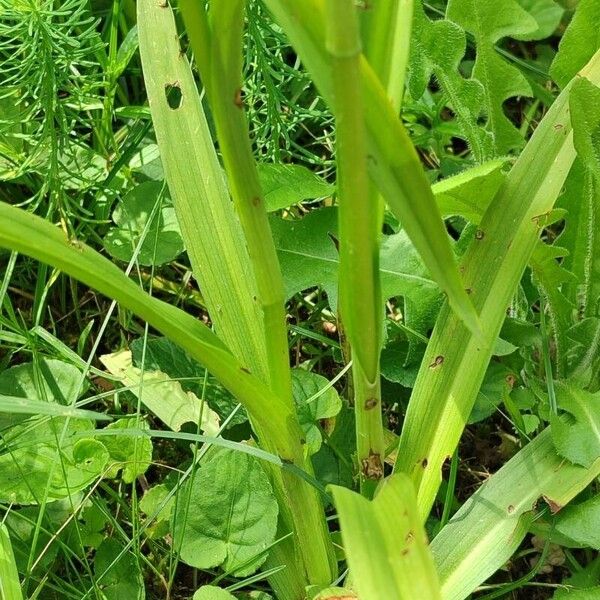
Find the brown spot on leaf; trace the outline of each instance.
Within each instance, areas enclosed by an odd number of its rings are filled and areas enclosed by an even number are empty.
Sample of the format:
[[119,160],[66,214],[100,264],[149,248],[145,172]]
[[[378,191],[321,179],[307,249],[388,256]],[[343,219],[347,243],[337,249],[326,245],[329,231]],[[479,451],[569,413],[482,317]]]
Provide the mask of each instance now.
[[414,541],[415,535],[413,531],[411,530],[409,530],[406,535],[405,538],[405,543],[409,544],[410,543]]
[[235,91],[234,98],[234,102],[235,106],[241,109],[243,108],[243,101],[242,92],[241,88],[239,88]]
[[563,505],[562,505],[557,502],[546,496],[543,496],[543,497],[545,501],[548,505],[552,514],[555,514],[559,512],[563,507]]
[[364,404],[365,410],[370,410],[376,407],[378,403],[377,399],[373,397],[366,399],[365,404],[365,406]]
[[435,368],[439,366],[444,362],[444,357],[441,355],[437,355],[434,360],[429,366],[429,368]]
[[368,479],[381,479],[384,473],[383,466],[380,455],[381,454],[370,451],[368,458],[362,459],[361,463],[362,467],[362,472],[364,476]]
[[510,505],[508,505],[507,510],[508,513],[511,514],[514,512],[515,508],[512,504]]
[[478,229],[475,234],[475,238],[476,240],[480,240],[484,239],[485,235],[484,231],[479,229]]
[[243,367],[240,367],[240,370],[245,373],[250,375],[251,374],[250,370],[245,367],[241,366]]
[[428,465],[428,460],[427,458],[423,458],[421,462],[421,465],[423,469],[426,469]]

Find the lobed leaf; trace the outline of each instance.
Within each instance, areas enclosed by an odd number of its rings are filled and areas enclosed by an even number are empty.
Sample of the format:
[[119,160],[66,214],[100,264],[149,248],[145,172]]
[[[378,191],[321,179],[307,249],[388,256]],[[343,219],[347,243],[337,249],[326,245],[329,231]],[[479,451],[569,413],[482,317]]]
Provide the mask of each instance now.
[[501,57],[494,46],[500,39],[510,36],[531,34],[538,29],[538,23],[514,0],[449,0],[447,8],[447,18],[456,23],[474,36],[477,52],[472,76],[483,85],[484,111],[487,119],[486,128],[492,135],[494,156],[498,156],[523,145],[524,141],[522,136],[505,114],[503,106],[505,101],[516,96],[531,96],[530,85],[518,69]]

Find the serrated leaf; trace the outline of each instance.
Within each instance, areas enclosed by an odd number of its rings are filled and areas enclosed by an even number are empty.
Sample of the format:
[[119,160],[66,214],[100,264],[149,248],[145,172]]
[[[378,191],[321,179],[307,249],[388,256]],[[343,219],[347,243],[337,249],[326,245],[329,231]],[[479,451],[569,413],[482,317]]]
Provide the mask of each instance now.
[[272,163],[258,163],[258,171],[265,202],[266,209],[271,212],[286,208],[305,200],[326,197],[332,195],[336,187],[328,183],[305,167],[299,165]]
[[195,592],[192,600],[235,600],[235,598],[232,594],[225,590],[211,585],[207,585],[201,587]]
[[[222,421],[229,417],[230,413],[234,410],[238,403],[232,395],[220,385],[212,375],[208,374],[205,368],[167,338],[152,337],[146,340],[140,338],[133,340],[130,346],[134,365],[141,369],[143,364],[145,371],[160,371],[168,375],[171,379],[178,381],[184,391],[191,392],[198,398],[203,398],[213,410],[217,413]],[[247,414],[244,408],[240,408],[229,423],[230,427],[247,421]]]
[[493,155],[493,141],[490,133],[480,126],[478,121],[482,111],[485,94],[482,84],[478,80],[464,78],[459,72],[459,66],[464,56],[466,48],[466,38],[464,30],[458,25],[449,20],[432,21],[426,16],[421,2],[417,0],[414,4],[414,12],[408,75],[408,87],[413,98],[418,99],[423,95],[432,75],[440,84],[455,115],[462,136],[468,143],[476,160],[481,162]]
[[568,345],[566,333],[571,324],[575,307],[563,293],[562,287],[575,281],[575,276],[560,265],[559,261],[569,252],[557,246],[538,243],[535,248],[530,260],[534,282],[548,306],[556,347],[556,362],[558,366],[558,372],[561,376],[565,368]]
[[600,45],[600,37],[598,33],[598,24],[600,20],[600,4],[595,0],[579,0],[575,14],[569,26],[563,35],[559,46],[559,50],[555,57],[550,69],[550,73],[553,78],[561,87],[565,87],[572,78],[577,74],[580,69],[586,65]]
[[447,8],[447,18],[455,22],[474,36],[477,51],[472,77],[482,83],[484,91],[484,109],[487,120],[486,129],[492,134],[494,155],[498,156],[523,145],[524,141],[522,136],[505,114],[503,105],[506,100],[514,97],[531,95],[530,85],[518,69],[499,55],[494,46],[502,37],[531,34],[538,29],[538,23],[514,0],[449,0]]
[[592,392],[597,392],[600,388],[600,318],[586,318],[574,325],[568,330],[567,335],[570,343],[566,358],[568,369],[567,373],[569,380]]
[[[325,377],[299,368],[292,370],[292,390],[298,413],[298,417],[306,438],[306,448],[309,454],[315,454],[321,448],[322,440],[321,428],[324,421],[331,420],[340,412],[343,403],[334,387],[329,387],[326,391],[321,392],[329,383]],[[329,421],[330,425],[329,430],[333,430],[333,423]]]
[[107,600],[144,600],[146,596],[144,587],[143,578],[137,558],[129,551],[123,552],[124,548],[119,542],[114,539],[107,538],[99,547],[94,558],[94,572],[97,585],[101,587],[103,596]]
[[[150,466],[152,461],[152,442],[150,438],[145,436],[135,437],[125,437],[117,436],[113,438],[109,436],[103,436],[102,441],[110,455],[109,467],[105,477],[115,478],[122,469],[122,480],[126,483],[133,483],[137,477],[144,474]],[[118,420],[108,425],[104,430],[135,428],[142,429],[148,429],[147,423],[135,417],[126,417]]]
[[9,503],[26,504],[39,504],[45,499],[50,501],[66,497],[86,488],[101,476],[109,459],[109,454],[104,445],[95,439],[79,437],[92,429],[91,422],[82,420],[70,421],[60,418],[55,418],[50,421],[31,422],[13,427],[10,431],[10,439],[5,435],[3,452],[0,456],[0,501]]
[[432,188],[437,204],[443,217],[454,216],[461,216],[473,223],[478,223],[506,177],[504,169],[508,161],[504,159],[495,159],[465,170],[456,175],[444,179],[434,184]]
[[380,600],[384,598],[399,600],[413,600],[418,597],[433,600],[441,597],[438,579],[417,508],[413,484],[405,474],[395,474],[386,480],[374,500],[370,501],[350,490],[336,486],[331,487],[340,522],[343,541],[352,579],[359,597],[363,600]]
[[590,467],[600,456],[600,394],[595,394],[564,384],[556,385],[556,396],[559,409],[567,414],[563,416],[551,416],[550,420],[553,442],[559,454],[574,464]]
[[195,476],[180,489],[173,519],[173,531],[174,547],[179,549],[181,560],[194,567],[204,569],[220,566],[233,576],[242,577],[254,573],[266,559],[266,554],[261,555],[274,540],[277,527],[278,506],[268,478],[259,462],[251,456],[233,451],[225,450],[217,453],[205,464],[201,466]]
[[133,394],[140,398],[141,402],[173,431],[179,431],[184,423],[192,423],[199,424],[202,431],[209,435],[216,435],[219,428],[218,416],[204,404],[191,392],[185,392],[179,383],[160,371],[142,371],[132,365],[132,359],[131,352],[123,350],[116,353],[101,356],[100,360],[110,373],[118,377],[123,385],[130,389]]
[[[136,259],[143,266],[160,265],[171,261],[184,251],[184,247],[176,217],[174,208],[168,205],[166,200],[161,198],[162,182],[149,181],[140,184],[130,190],[114,211],[112,217],[117,227],[111,228],[103,240],[104,246],[111,256],[126,262],[130,261],[146,227],[148,228]],[[160,203],[159,207],[155,208]]]
[[597,495],[592,498],[579,504],[567,506],[558,513],[553,525],[554,529],[558,534],[563,535],[573,541],[581,547],[588,547],[593,549],[600,550],[600,495]]

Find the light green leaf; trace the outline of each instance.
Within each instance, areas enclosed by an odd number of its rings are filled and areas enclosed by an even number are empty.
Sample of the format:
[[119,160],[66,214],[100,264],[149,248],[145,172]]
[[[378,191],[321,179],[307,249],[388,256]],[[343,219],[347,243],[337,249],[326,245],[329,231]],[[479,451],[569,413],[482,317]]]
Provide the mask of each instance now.
[[479,489],[458,511],[432,542],[431,547],[440,578],[444,600],[464,600],[481,584],[506,563],[520,545],[534,516],[532,509],[543,499],[548,503],[553,511],[559,510],[572,499],[600,474],[600,460],[596,461],[589,469],[575,465],[557,455],[553,447],[551,431],[547,428],[485,482]]
[[559,512],[555,519],[553,527],[558,534],[563,535],[574,541],[582,547],[587,547],[600,550],[600,495],[597,495],[592,498],[579,504],[568,506]]
[[[146,340],[139,338],[133,341],[130,345],[134,366],[141,369],[143,365],[145,371],[159,371],[168,375],[171,379],[178,381],[184,391],[193,393],[197,398],[202,399],[218,414],[222,421],[226,419],[238,404],[234,397],[218,383],[214,377],[207,373],[205,368],[167,338],[157,338],[153,337]],[[242,407],[232,419],[229,426],[236,425],[247,421],[247,413]]]
[[145,594],[143,578],[138,561],[134,555],[128,551],[124,552],[120,543],[114,539],[107,538],[99,547],[94,558],[94,573],[97,584],[101,587],[105,600],[145,600]]
[[203,586],[194,593],[193,600],[235,600],[235,598],[232,594],[225,590],[211,585]]
[[266,554],[261,555],[274,540],[277,527],[278,506],[268,479],[259,462],[251,456],[233,451],[225,450],[217,453],[205,464],[201,466],[195,476],[180,489],[173,521],[174,547],[179,549],[181,560],[194,567],[204,569],[220,566],[227,572],[237,577],[247,576],[255,572],[266,559]]
[[565,9],[553,0],[518,0],[519,5],[524,9],[536,20],[538,27],[536,31],[523,35],[514,35],[515,39],[532,40],[541,40],[550,36],[555,32],[561,21]]
[[10,538],[6,526],[0,522],[0,600],[22,600],[22,594],[16,565]]
[[148,230],[142,243],[137,258],[139,263],[146,266],[159,265],[169,262],[181,254],[184,248],[174,208],[168,205],[165,196],[161,198],[162,182],[149,181],[140,184],[129,191],[114,211],[112,217],[117,227],[111,228],[103,240],[105,248],[113,257],[126,262],[130,261],[145,229],[148,225]]
[[600,47],[600,38],[597,25],[600,21],[600,4],[595,0],[579,0],[576,12],[569,26],[562,37],[557,55],[555,57],[550,69],[550,74],[561,87],[565,87],[581,68],[585,66]]
[[[336,390],[333,386],[321,392],[329,383],[327,379],[318,374],[298,368],[292,370],[292,389],[297,408],[299,420],[305,435],[306,447],[309,454],[314,454],[320,449],[322,442],[321,428],[324,421],[333,419],[341,410],[342,402]],[[333,431],[333,421],[328,429]]]
[[513,372],[501,363],[494,362],[489,365],[483,382],[476,399],[468,421],[470,423],[480,422],[490,416],[495,412],[498,405],[503,401],[504,395],[509,392],[510,387],[507,378]]
[[454,216],[461,216],[473,223],[479,223],[486,209],[506,177],[504,169],[508,161],[504,159],[496,159],[465,170],[455,176],[449,177],[433,184],[432,189],[438,206],[443,217]]
[[577,589],[572,589],[566,590],[560,589],[552,596],[553,600],[598,600],[600,597],[600,585],[593,588]]
[[305,200],[331,196],[336,187],[328,183],[305,167],[291,164],[278,164],[258,163],[258,171],[267,211],[272,212],[289,207]]
[[[49,421],[31,422],[11,428],[9,437],[5,436],[5,452],[0,455],[0,501],[21,504],[36,504],[42,502],[44,498],[54,500],[67,497],[87,487],[101,475],[109,460],[108,452],[103,444],[91,438],[78,439],[75,434],[81,435],[92,428],[89,421],[68,421],[65,437],[61,438],[66,421],[60,417]],[[59,450],[56,442],[61,441]]]
[[370,501],[346,488],[330,486],[340,522],[343,541],[352,579],[361,600],[380,600],[384,598],[399,600],[412,600],[416,598],[441,599],[438,579],[416,505],[415,493],[410,480],[404,474],[396,474],[386,480],[374,500]]
[[353,591],[339,587],[327,587],[323,588],[316,586],[310,586],[307,590],[308,596],[308,600],[350,600],[358,598]]
[[[80,390],[81,376],[80,371],[72,365],[59,360],[43,358],[33,363],[24,363],[8,369],[0,373],[0,395],[20,398],[47,403],[51,402],[66,406],[72,404],[88,388],[85,380]],[[15,415],[0,414],[0,429],[22,421],[26,418],[25,413],[19,413]]]
[[463,138],[467,141],[476,160],[480,162],[493,155],[493,142],[490,132],[481,127],[478,122],[484,103],[484,89],[479,81],[472,79],[464,79],[458,69],[466,49],[466,38],[464,30],[458,25],[448,20],[431,21],[426,15],[420,0],[414,2],[414,12],[408,75],[408,87],[413,98],[418,99],[423,95],[433,74],[440,84],[454,113]]
[[[152,460],[152,442],[150,438],[145,436],[135,437],[117,437],[103,436],[102,441],[110,455],[109,468],[105,476],[109,478],[115,478],[122,469],[122,480],[126,483],[133,483],[137,477],[144,474],[151,464]],[[126,417],[118,420],[108,425],[105,430],[135,428],[142,429],[148,429],[148,425],[142,420],[135,417]]]
[[516,0],[450,0],[447,9],[447,18],[455,22],[475,37],[477,53],[472,76],[484,86],[484,111],[487,118],[486,129],[493,135],[493,149],[496,157],[524,144],[523,137],[504,113],[503,105],[506,100],[516,96],[531,96],[531,88],[521,72],[498,54],[493,46],[501,39],[508,36],[533,34],[538,28],[538,24],[532,16],[520,7]]
[[550,421],[554,444],[559,454],[575,464],[590,467],[600,456],[600,394],[595,394],[564,384],[556,385],[556,396],[559,409],[567,413],[567,417],[551,416]]
[[168,498],[169,490],[165,484],[159,484],[148,489],[144,494],[139,504],[140,510],[146,514],[148,518],[153,520],[147,526],[146,530],[152,539],[163,537],[170,532],[170,525],[172,513],[176,500],[175,496]]
[[[79,409],[54,403],[32,400],[11,396],[0,395],[0,413],[6,413],[10,414],[11,425],[16,423],[19,415],[34,415],[58,416],[83,419],[89,419],[98,421],[105,420],[111,420],[110,416],[87,410]],[[3,417],[0,417],[0,423],[3,423],[2,429],[6,422]]]
[[199,424],[202,431],[209,435],[215,435],[219,428],[218,416],[204,404],[191,392],[185,392],[179,383],[160,371],[142,371],[132,365],[131,352],[123,350],[113,354],[100,356],[100,359],[109,372],[119,378],[122,384],[138,397],[143,404],[173,431],[179,431],[185,422]]

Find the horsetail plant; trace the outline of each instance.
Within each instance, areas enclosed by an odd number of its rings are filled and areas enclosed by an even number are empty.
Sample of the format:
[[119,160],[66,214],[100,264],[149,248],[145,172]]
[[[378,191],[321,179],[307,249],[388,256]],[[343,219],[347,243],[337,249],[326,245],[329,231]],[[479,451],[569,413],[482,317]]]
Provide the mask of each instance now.
[[[179,8],[205,97],[201,98],[190,62],[181,47],[175,16],[167,1],[137,0],[137,15],[141,61],[152,120],[166,180],[190,263],[214,330],[179,308],[146,293],[112,262],[49,222],[6,203],[0,203],[0,245],[46,263],[117,301],[200,362],[247,410],[260,457],[270,457],[264,464],[277,503],[276,538],[262,567],[277,600],[326,600],[330,598],[463,600],[509,559],[527,534],[548,511],[536,507],[542,498],[555,514],[600,475],[597,390],[563,381],[553,385],[551,367],[545,372],[563,415],[548,411],[551,426],[513,455],[448,521],[449,505],[430,544],[424,530],[441,486],[444,461],[454,455],[477,398],[509,307],[529,264],[550,248],[542,240],[557,216],[552,212],[576,161],[584,161],[589,179],[594,174],[600,113],[582,109],[600,86],[600,50],[587,46],[577,54],[580,62],[508,172],[504,174],[505,157],[465,170],[455,178],[431,186],[400,115],[415,23],[425,15],[420,0],[369,0],[367,8],[352,0],[263,0],[306,66],[335,120],[336,191],[339,251],[339,307],[331,306],[347,339],[352,366],[350,388],[356,426],[356,454],[351,459],[360,494],[338,484],[324,491],[316,480],[311,445],[297,409],[286,322],[285,286],[245,112],[242,88],[245,0],[179,0]],[[384,330],[381,254],[386,206],[397,219],[443,295],[443,304],[422,358],[399,438],[383,427],[380,360]],[[0,589],[19,597],[9,538],[0,527]],[[335,507],[350,577],[339,577],[338,561],[325,512],[331,500]],[[451,241],[443,218],[459,216],[466,224],[456,245],[467,249],[461,256]],[[464,205],[445,201],[467,182],[480,185]],[[230,593],[207,586],[198,598],[227,598]],[[465,2],[450,1],[448,15],[460,15]],[[308,399],[315,401],[335,384],[335,379]],[[578,377],[589,370],[587,363],[572,370]],[[385,461],[394,466],[386,478]],[[491,122],[489,135],[500,135]],[[193,439],[212,443],[205,435]],[[455,24],[442,23],[456,33]]]

